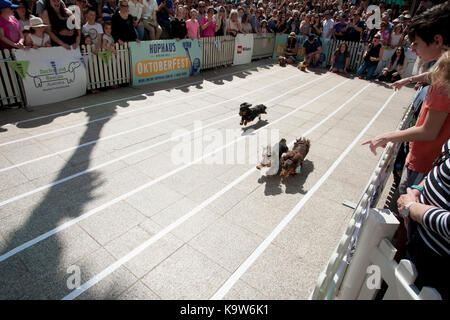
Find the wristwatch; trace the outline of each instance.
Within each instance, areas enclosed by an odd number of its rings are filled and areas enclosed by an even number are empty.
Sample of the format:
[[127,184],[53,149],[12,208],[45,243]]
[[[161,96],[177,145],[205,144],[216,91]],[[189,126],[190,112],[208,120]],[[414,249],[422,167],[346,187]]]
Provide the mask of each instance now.
[[412,77],[409,78],[409,83],[412,84],[413,82]]
[[411,205],[417,203],[415,202],[410,202],[406,204],[403,209],[399,212],[400,216],[404,217],[408,217],[409,215],[409,209]]

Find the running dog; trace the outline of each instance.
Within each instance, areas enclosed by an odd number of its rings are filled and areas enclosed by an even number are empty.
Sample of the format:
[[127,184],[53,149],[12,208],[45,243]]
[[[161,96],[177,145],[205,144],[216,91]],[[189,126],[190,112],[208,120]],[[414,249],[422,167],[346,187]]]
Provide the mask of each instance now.
[[277,143],[272,147],[269,144],[264,150],[263,154],[263,158],[260,162],[256,167],[259,170],[265,167],[269,167],[268,171],[264,174],[269,175],[276,175],[279,171],[281,158],[284,153],[289,151],[289,150],[286,144],[286,140],[283,138]]
[[300,71],[305,71],[307,66],[306,62],[304,61],[300,62],[298,65],[298,69],[302,70]]
[[287,59],[283,56],[279,56],[278,61],[278,62],[281,67],[285,67],[287,63]]
[[240,125],[247,125],[247,123],[253,121],[257,116],[261,121],[261,114],[267,114],[265,110],[266,110],[266,106],[265,106],[261,104],[254,106],[256,107],[250,108],[251,104],[245,102],[240,105],[240,109],[239,114],[241,116],[241,120]]
[[297,173],[297,169],[302,163],[305,159],[309,151],[310,145],[310,140],[305,138],[301,138],[296,140],[292,149],[283,155],[281,159],[281,167],[282,169],[280,175],[283,179],[291,175],[295,175]]

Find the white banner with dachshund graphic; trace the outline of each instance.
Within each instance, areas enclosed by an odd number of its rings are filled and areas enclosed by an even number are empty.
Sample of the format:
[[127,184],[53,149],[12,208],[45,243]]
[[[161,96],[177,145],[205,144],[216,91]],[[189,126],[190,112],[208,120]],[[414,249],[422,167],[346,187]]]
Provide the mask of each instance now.
[[86,92],[86,69],[79,48],[68,50],[62,47],[50,47],[46,48],[23,50],[15,50],[16,60],[22,62],[29,62],[21,65],[27,66],[26,70],[22,70],[24,75],[22,79],[25,91],[27,104],[29,106],[34,106],[52,103],[69,99],[84,95]]
[[247,64],[250,63],[252,58],[254,41],[253,34],[238,34],[235,39],[235,47],[233,65]]

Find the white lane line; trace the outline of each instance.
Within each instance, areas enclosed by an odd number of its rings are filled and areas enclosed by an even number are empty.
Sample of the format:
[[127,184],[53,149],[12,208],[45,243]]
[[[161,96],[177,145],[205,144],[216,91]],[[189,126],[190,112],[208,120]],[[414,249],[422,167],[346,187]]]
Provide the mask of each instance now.
[[297,214],[305,204],[314,194],[332,173],[344,158],[358,142],[361,138],[387,106],[396,93],[396,91],[394,91],[384,104],[371,120],[331,166],[327,171],[311,189],[283,219],[271,233],[255,250],[246,260],[231,276],[212,297],[211,300],[217,300],[222,299],[240,278],[250,267],[272,242]]
[[[85,122],[73,125],[67,126],[38,134],[2,143],[0,143],[0,147],[10,145],[16,143],[30,140],[36,138],[68,130],[74,128],[84,126],[93,123],[114,118],[140,111],[146,110],[164,105],[169,104],[169,106],[176,106],[172,103],[179,101],[183,101],[188,97],[184,96],[172,100],[168,100],[164,102],[153,104],[138,108],[121,112],[116,114],[106,116]],[[265,72],[250,79],[248,78],[238,80],[232,83],[231,89],[236,84],[247,81],[253,81],[260,78],[264,77],[271,76],[275,73],[281,72],[283,70],[279,70],[274,72]],[[190,98],[200,95],[209,93],[214,91],[223,90],[223,86],[215,88],[189,95],[189,99]],[[101,105],[106,103],[101,103],[90,106],[90,107]],[[146,95],[140,95],[138,96],[128,97],[133,98]],[[225,89],[229,89],[228,87]]]
[[[13,249],[0,256],[0,262],[1,262],[35,244],[61,231],[66,229],[82,220],[86,219],[94,214],[115,204],[159,182],[173,175],[186,168],[187,168],[241,140],[247,138],[247,136],[243,136],[239,138],[193,161],[177,168],[149,182],[114,199],[81,215],[76,218],[65,223]],[[287,114],[263,127],[254,131],[254,133],[278,122],[289,116],[295,112],[305,107],[331,91],[345,84],[348,80],[326,91],[309,102],[300,106]],[[322,80],[322,77],[318,78]],[[302,88],[300,87],[296,89]]]
[[[84,284],[82,290],[75,293],[75,291],[71,292],[70,294],[63,298],[63,300],[70,300],[75,298],[94,285],[116,270],[121,266],[129,261],[138,255],[151,245],[185,222],[217,199],[219,198],[233,187],[242,181],[257,170],[255,167],[249,170],[209,198],[181,217],[150,238],[146,241],[115,262]],[[343,104],[320,122],[303,134],[308,135],[322,124],[333,116],[369,86],[371,85],[369,84],[359,91],[350,99]],[[290,144],[294,144],[295,140],[293,140]]]
[[[240,73],[253,69],[260,67],[261,66],[255,66],[253,67],[234,72],[213,77],[212,78],[204,79],[181,85],[179,86],[162,89],[155,91],[151,91],[147,93],[131,96],[109,101],[90,105],[83,107],[75,108],[59,112],[33,118],[19,121],[18,122],[5,124],[4,126],[12,126],[10,125],[16,126],[19,124],[29,122],[46,118],[60,115],[76,111],[83,111],[90,108],[94,107],[126,100],[129,99],[141,97],[156,92],[160,91],[171,90],[185,87],[201,83],[205,81],[210,81],[219,78],[221,78]],[[262,66],[267,65],[271,63],[260,65]]]
[[[49,184],[36,188],[32,190],[0,202],[0,207],[1,207],[15,201],[57,185],[73,179],[90,172],[104,167],[135,155],[144,152],[173,140],[176,140],[181,137],[189,135],[200,130],[203,130],[216,124],[227,121],[234,118],[238,117],[238,115],[234,115],[227,118],[213,122],[207,125],[185,133],[172,137],[149,146],[132,152],[118,158],[108,161],[104,163],[85,170],[55,181]],[[306,83],[299,87],[290,90],[266,102],[266,103],[272,100],[277,99],[292,92],[317,81],[322,80],[329,75],[326,75]]]
[[[253,90],[249,91],[244,94],[237,96],[233,98],[229,99],[197,109],[186,112],[164,119],[160,120],[137,127],[124,131],[120,132],[101,138],[84,143],[83,144],[68,148],[49,154],[29,160],[0,169],[0,173],[45,159],[65,153],[74,150],[94,144],[98,142],[114,138],[123,135],[127,134],[162,123],[179,118],[183,117],[187,115],[202,111],[240,98],[267,88],[294,78],[301,76],[302,75],[296,75]],[[186,96],[182,99],[185,100]],[[174,100],[168,101],[173,102]]]

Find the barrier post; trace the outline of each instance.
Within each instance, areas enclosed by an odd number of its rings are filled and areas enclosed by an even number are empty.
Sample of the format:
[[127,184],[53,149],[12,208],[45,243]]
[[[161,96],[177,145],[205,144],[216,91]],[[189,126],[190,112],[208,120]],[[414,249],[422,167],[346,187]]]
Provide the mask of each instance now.
[[367,219],[362,226],[355,253],[342,282],[340,294],[338,295],[338,299],[353,300],[358,297],[362,287],[366,285],[365,280],[367,273],[367,269],[371,263],[371,255],[374,250],[376,250],[381,240],[387,238],[391,240],[399,224],[399,222],[395,216],[388,210],[384,210],[370,209],[368,215]]

